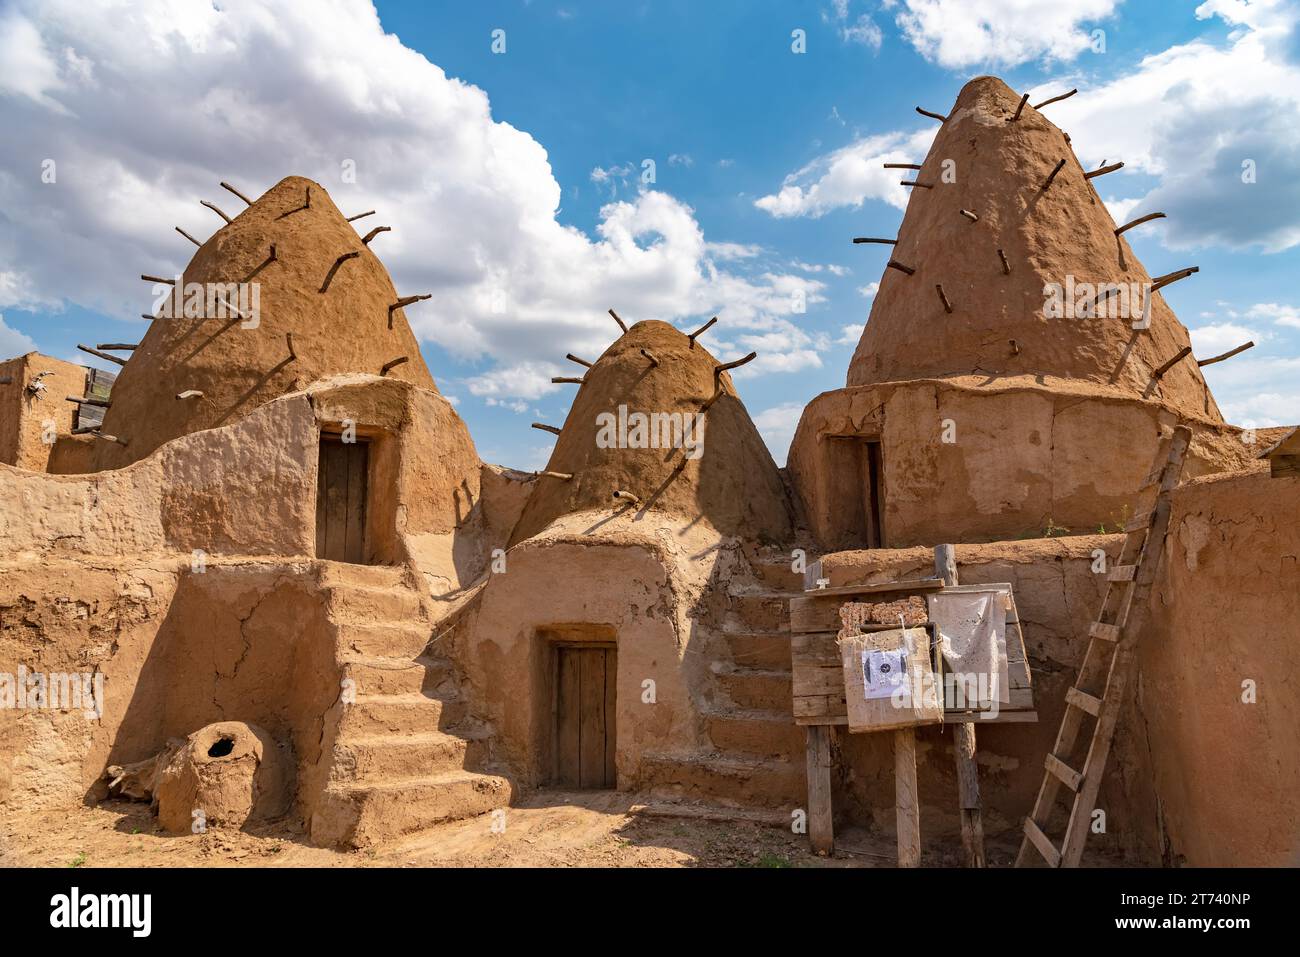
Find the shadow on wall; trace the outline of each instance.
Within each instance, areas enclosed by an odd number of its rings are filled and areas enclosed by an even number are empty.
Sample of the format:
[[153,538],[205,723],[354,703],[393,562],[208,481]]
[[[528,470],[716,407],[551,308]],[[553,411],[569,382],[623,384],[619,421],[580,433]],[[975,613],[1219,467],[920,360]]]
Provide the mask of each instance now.
[[[147,656],[105,764],[125,764],[150,757],[162,749],[169,738],[182,738],[204,726],[218,721],[243,721],[261,726],[281,742],[291,743],[297,759],[300,809],[310,800],[305,792],[319,761],[323,716],[338,696],[341,676],[335,663],[334,645],[309,566],[209,566],[203,573],[184,572],[175,596]],[[92,784],[87,799],[103,798],[107,788],[102,778]]]

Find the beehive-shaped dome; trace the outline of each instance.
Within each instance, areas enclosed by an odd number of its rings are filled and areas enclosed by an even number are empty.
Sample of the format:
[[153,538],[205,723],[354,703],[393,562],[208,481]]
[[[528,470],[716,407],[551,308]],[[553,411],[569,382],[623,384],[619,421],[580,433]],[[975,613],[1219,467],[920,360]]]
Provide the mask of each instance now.
[[[531,537],[565,514],[595,509],[606,510],[625,507],[612,497],[615,490],[626,491],[640,501],[631,511],[670,512],[690,522],[702,518],[724,534],[740,534],[757,541],[783,541],[792,533],[788,498],[780,473],[735,390],[728,373],[714,374],[719,362],[702,346],[669,324],[643,320],[630,328],[586,372],[546,468],[548,472],[573,476],[569,479],[539,475],[512,537],[512,543]],[[698,416],[703,409],[703,429],[686,438],[684,417],[681,448],[661,440],[675,424],[671,416]],[[688,446],[697,442],[699,451],[692,456]]]
[[[886,267],[846,379],[849,386],[913,379],[977,375],[1062,377],[1096,383],[1113,392],[1156,399],[1179,411],[1222,421],[1197,364],[1184,359],[1154,381],[1151,374],[1189,345],[1189,335],[1158,292],[1151,295],[1150,327],[1139,331],[1128,317],[1059,318],[1049,315],[1047,286],[1062,289],[1062,303],[1072,288],[1078,301],[1096,301],[1081,284],[1146,284],[1152,280],[1126,242],[1061,131],[1029,104],[1013,121],[1021,97],[995,77],[980,77],[965,84],[920,169],[902,178],[916,181],[890,257],[913,272]],[[1102,300],[1112,316],[1121,304],[1117,293]],[[1137,209],[1135,217],[1154,210]]]
[[[328,375],[353,372],[379,374],[385,364],[404,355],[408,359],[387,374],[430,390],[436,388],[401,309],[388,310],[399,298],[383,265],[319,184],[297,176],[282,180],[205,242],[184,270],[184,284],[246,283],[248,294],[212,286],[212,292],[240,312],[234,314],[219,302],[215,311],[221,317],[155,318],[116,381],[101,431],[126,441],[126,446],[102,441],[96,448],[96,468],[116,468],[144,457],[172,438],[233,422],[261,404]],[[252,284],[256,284],[256,313],[252,313]]]

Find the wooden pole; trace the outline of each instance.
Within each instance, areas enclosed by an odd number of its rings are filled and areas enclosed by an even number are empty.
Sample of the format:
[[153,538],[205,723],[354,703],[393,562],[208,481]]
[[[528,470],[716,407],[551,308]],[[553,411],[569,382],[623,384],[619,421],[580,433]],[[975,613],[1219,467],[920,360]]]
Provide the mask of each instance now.
[[893,168],[900,169],[922,170],[922,164],[895,163],[884,163],[883,168],[889,169]]
[[1251,348],[1255,345],[1253,341],[1249,341],[1244,344],[1222,354],[1203,360],[1198,361],[1198,366],[1204,366],[1223,361]]
[[945,122],[948,117],[920,108],[919,106],[915,108],[917,113],[940,121],[941,122]]
[[126,366],[126,361],[104,352],[99,351],[83,344],[77,344],[77,349],[100,358],[117,364],[122,366]]
[[253,201],[250,199],[237,189],[223,180],[219,185],[233,194],[245,202],[249,206],[253,205]]
[[830,857],[834,852],[834,840],[831,780],[830,725],[807,725],[806,729],[806,764],[808,797],[807,820],[810,844],[814,854]]
[[1050,186],[1065,164],[1065,159],[1060,159],[1053,169],[1046,180],[1040,188],[1040,191],[1045,191]]
[[898,242],[894,239],[870,237],[856,237],[851,241],[855,244],[863,244],[868,243],[894,245]]
[[387,362],[381,367],[380,376],[386,376],[392,369],[409,361],[409,356],[400,356]]
[[[953,725],[954,739],[954,754],[956,766],[963,847],[967,867],[982,868],[986,866],[983,836],[981,807],[976,760],[976,738],[974,724],[970,722],[960,722]],[[943,579],[945,586],[957,586],[958,580],[954,546],[950,544],[935,546],[935,576]]]
[[1035,105],[1033,109],[1038,110],[1047,105],[1069,98],[1077,93],[1077,87],[1065,93],[1047,99]]
[[718,321],[718,316],[713,316],[705,325],[688,335],[689,345],[690,350],[694,348],[696,338],[702,334]]
[[1166,214],[1162,212],[1155,212],[1138,218],[1114,230],[1114,234],[1117,236],[1121,235],[1128,230],[1136,226],[1152,220],[1166,217]]
[[608,309],[608,314],[613,318],[620,328],[623,333],[627,332],[628,328],[624,322],[613,308]]
[[896,730],[894,736],[898,867],[917,868],[920,863],[920,825],[916,761],[915,729],[910,727]]
[[376,210],[372,210],[346,218],[346,222],[352,222],[356,220],[370,216],[375,214]]
[[907,266],[895,260],[892,259],[887,262],[886,267],[889,268],[893,268],[903,272],[909,276],[915,274],[915,269]]
[[202,245],[196,238],[178,226],[175,229],[178,233],[193,243],[197,246],[201,247]]
[[232,219],[213,203],[203,200],[201,204],[217,213],[228,224],[232,223]]
[[1018,120],[1021,115],[1023,109],[1029,98],[1029,93],[1024,93],[1013,115],[1006,120],[1009,122],[1014,122]]
[[373,238],[382,232],[391,231],[391,227],[385,226],[378,226],[373,229],[364,236],[362,240],[363,245],[368,245]]
[[1119,162],[1107,166],[1103,166],[1098,169],[1085,173],[1085,179],[1089,179],[1104,175],[1117,170],[1124,166],[1124,162]]

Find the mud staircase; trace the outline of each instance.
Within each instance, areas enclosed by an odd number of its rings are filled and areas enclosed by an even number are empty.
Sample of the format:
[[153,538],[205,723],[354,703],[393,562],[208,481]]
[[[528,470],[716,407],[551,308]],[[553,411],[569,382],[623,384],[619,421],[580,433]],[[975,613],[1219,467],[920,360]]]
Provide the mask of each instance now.
[[344,693],[327,721],[326,743],[333,727],[331,766],[324,793],[310,826],[313,843],[360,847],[444,822],[480,814],[509,804],[513,788],[505,776],[491,773],[491,729],[473,718],[458,692],[458,681],[451,661],[438,653],[431,619],[439,618],[439,629],[452,627],[407,580],[404,568],[322,562],[320,580],[345,682]]
[[753,581],[730,585],[725,596],[725,610],[705,622],[717,640],[709,646],[720,653],[708,663],[709,685],[700,710],[711,749],[693,754],[646,755],[642,760],[653,795],[664,799],[700,801],[727,806],[758,805],[797,807],[806,803],[803,733],[792,721],[792,683],[787,599],[803,591],[803,575],[791,571],[788,553],[750,555]]

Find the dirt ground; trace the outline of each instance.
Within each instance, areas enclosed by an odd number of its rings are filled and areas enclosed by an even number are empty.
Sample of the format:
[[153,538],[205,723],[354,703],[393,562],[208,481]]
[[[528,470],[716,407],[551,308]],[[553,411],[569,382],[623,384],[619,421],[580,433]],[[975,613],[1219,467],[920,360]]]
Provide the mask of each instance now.
[[[665,805],[646,805],[634,795],[611,792],[538,792],[506,812],[502,831],[500,818],[491,814],[446,824],[393,842],[358,851],[340,852],[310,846],[301,830],[271,825],[246,831],[211,830],[196,836],[172,836],[162,833],[147,804],[113,800],[96,806],[35,812],[0,810],[0,866],[82,867],[694,867],[893,867],[894,849],[891,837],[849,827],[837,832],[837,856],[822,859],[809,852],[807,838],[759,814],[747,819],[719,821],[692,816],[665,815]],[[925,866],[956,866],[957,848],[927,848],[922,861]],[[1008,866],[1016,848],[990,845],[988,852],[992,866]]]

